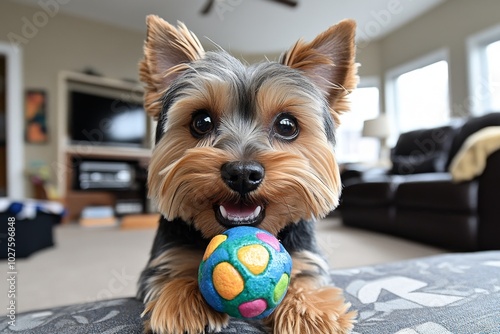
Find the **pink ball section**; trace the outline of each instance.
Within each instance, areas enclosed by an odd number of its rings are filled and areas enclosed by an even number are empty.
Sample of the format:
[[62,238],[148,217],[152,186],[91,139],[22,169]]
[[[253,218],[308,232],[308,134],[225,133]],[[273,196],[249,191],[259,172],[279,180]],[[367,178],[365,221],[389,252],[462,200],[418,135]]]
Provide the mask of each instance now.
[[238,308],[242,316],[246,318],[251,318],[255,317],[259,315],[265,311],[267,307],[267,302],[263,299],[258,299],[253,301],[242,303]]
[[280,251],[280,244],[278,240],[274,237],[271,235],[264,233],[257,233],[256,235],[258,239],[272,246],[276,251]]

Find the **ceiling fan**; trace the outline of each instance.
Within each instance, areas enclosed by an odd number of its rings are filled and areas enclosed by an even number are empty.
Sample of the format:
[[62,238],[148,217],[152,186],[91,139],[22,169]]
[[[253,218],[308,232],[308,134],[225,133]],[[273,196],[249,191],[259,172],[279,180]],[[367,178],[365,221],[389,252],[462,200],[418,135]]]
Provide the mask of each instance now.
[[[206,15],[212,10],[213,6],[218,0],[208,0],[208,1],[201,11],[201,14]],[[291,7],[296,7],[298,4],[298,0],[269,0],[267,1],[272,1],[276,3],[282,4]]]

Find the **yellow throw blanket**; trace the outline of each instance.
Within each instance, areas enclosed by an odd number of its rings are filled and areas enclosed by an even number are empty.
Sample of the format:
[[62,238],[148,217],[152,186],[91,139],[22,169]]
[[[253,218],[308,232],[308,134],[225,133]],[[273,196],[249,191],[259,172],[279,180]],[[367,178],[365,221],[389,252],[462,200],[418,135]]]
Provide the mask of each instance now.
[[450,165],[449,170],[452,175],[453,180],[457,182],[462,181],[470,180],[477,176],[481,175],[484,170],[488,156],[492,153],[500,149],[500,126],[493,126],[489,127],[486,127],[469,136],[453,159]]

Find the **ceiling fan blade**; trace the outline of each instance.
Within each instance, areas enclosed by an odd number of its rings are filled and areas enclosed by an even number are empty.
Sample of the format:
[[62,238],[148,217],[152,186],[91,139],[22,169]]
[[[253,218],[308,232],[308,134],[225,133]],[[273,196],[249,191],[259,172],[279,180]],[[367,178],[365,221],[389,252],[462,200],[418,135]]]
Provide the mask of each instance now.
[[[205,15],[209,13],[212,9],[216,1],[217,0],[208,0],[208,1],[201,11],[201,14]],[[298,5],[298,1],[296,0],[271,0],[274,1],[274,2],[289,6],[290,7],[295,7]]]
[[204,15],[208,14],[211,10],[215,2],[215,0],[208,0],[208,1],[201,11],[202,14]]
[[298,1],[296,0],[272,0],[278,3],[286,5],[292,7],[296,7],[298,5]]

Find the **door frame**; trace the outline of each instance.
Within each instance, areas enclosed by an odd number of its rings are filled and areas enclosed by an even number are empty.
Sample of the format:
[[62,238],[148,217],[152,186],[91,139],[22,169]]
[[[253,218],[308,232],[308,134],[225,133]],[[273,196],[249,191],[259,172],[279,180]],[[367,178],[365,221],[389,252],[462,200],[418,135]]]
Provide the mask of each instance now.
[[0,42],[0,54],[4,55],[6,59],[6,132],[7,158],[7,197],[15,199],[23,199],[25,196],[25,178],[24,129],[23,84],[22,59],[22,49],[19,47],[10,43]]

